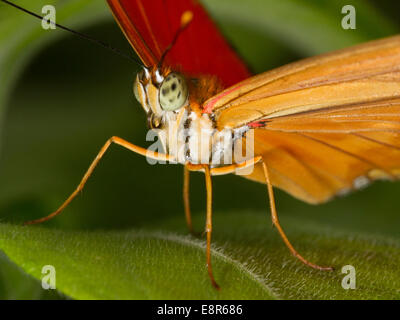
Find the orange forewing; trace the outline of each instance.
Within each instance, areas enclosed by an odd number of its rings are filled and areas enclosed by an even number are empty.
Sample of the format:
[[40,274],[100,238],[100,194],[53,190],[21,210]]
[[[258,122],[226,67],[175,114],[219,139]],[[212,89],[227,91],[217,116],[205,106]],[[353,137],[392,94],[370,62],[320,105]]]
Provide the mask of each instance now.
[[[270,169],[272,182],[276,186],[309,203],[320,203],[363,186],[376,179],[395,179],[400,177],[400,35],[291,64],[246,80],[226,90],[205,103],[204,108],[206,112],[215,112],[218,127],[223,128],[227,126],[232,128],[248,125],[255,128],[254,154],[262,156]],[[248,178],[264,183],[264,176],[260,165]]]
[[400,35],[389,38],[371,42],[350,48],[296,62],[271,71],[260,74],[241,82],[210,99],[205,105],[206,111],[213,111],[218,117],[218,127],[230,126],[237,127],[255,120],[265,118],[273,118],[284,115],[290,115],[306,111],[342,106],[348,104],[372,101],[379,99],[390,98],[397,96],[400,90]]

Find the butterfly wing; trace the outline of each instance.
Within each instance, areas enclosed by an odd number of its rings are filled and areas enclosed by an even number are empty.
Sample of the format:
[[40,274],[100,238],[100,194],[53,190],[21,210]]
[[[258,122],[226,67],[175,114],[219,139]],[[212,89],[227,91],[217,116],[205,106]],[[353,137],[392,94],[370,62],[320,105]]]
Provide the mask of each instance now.
[[[263,156],[271,172],[271,179],[274,185],[305,201],[312,203],[324,202],[335,196],[360,188],[377,179],[394,179],[400,177],[400,37],[396,36],[292,64],[246,80],[228,89],[205,103],[204,110],[215,112],[218,127],[239,127],[246,125],[255,128],[254,154]],[[254,172],[248,178],[263,182],[264,178],[261,167],[256,167]]]
[[[298,198],[311,203],[318,203],[326,201],[336,195],[343,195],[366,186],[372,181],[378,179],[395,179],[400,177],[400,98],[388,101],[359,105],[352,108],[339,110],[332,109],[328,111],[299,116],[292,119],[277,119],[273,121],[264,128],[255,129],[255,142],[254,153],[263,156],[270,169],[273,183]],[[262,168],[257,168],[249,178],[264,182]]]
[[218,77],[226,87],[248,78],[250,74],[246,66],[228,44],[208,15],[200,3],[196,0],[107,0],[118,23],[145,66],[149,67],[158,64],[162,54],[172,40],[180,26],[182,13],[189,10],[193,13],[193,20],[181,35],[176,44],[168,54],[165,62],[174,69],[193,76],[200,75],[213,75]]

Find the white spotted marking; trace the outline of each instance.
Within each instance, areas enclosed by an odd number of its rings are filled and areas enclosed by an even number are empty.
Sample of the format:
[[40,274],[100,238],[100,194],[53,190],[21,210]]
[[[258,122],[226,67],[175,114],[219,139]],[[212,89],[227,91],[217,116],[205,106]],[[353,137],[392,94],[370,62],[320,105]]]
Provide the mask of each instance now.
[[158,83],[162,83],[164,79],[164,78],[160,73],[158,69],[157,69],[155,73],[156,79],[156,80]]
[[193,111],[192,111],[189,116],[189,118],[193,121],[195,121],[197,118],[197,114]]
[[368,186],[370,182],[370,180],[365,176],[360,176],[356,178],[353,183],[354,187],[354,188],[359,190],[364,188]]
[[143,69],[144,69],[145,78],[148,79],[150,78],[150,73],[148,69],[144,67]]

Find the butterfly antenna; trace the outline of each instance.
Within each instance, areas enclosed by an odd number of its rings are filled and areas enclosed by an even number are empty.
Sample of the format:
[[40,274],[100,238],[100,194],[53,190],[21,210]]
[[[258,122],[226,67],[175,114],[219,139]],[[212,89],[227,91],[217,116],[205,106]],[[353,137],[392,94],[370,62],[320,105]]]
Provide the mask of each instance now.
[[158,67],[161,68],[165,59],[166,56],[174,46],[176,43],[179,37],[182,33],[188,26],[192,20],[193,19],[193,15],[192,11],[186,11],[182,14],[181,19],[181,25],[177,32],[176,32],[174,37],[172,41],[165,50],[161,57]]
[[96,44],[121,56],[129,60],[134,62],[140,66],[143,64],[141,63],[133,57],[127,54],[112,46],[107,43],[97,39],[95,39],[87,35],[71,29],[67,27],[61,25],[49,19],[45,19],[45,18],[37,14],[19,6],[9,1],[5,0],[0,0],[2,2],[13,7],[30,15],[41,20],[44,20],[49,23],[61,29],[69,32],[83,39],[91,42]]

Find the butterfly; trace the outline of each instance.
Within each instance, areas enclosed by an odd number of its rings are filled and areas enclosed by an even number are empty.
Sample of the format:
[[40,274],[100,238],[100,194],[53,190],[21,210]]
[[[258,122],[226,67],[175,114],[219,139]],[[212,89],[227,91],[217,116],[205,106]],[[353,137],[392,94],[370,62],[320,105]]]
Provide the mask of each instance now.
[[[114,17],[143,64],[142,71],[138,73],[134,85],[134,94],[146,113],[148,127],[157,132],[165,153],[142,148],[118,137],[111,137],[100,151],[77,188],[57,211],[46,217],[32,221],[27,224],[43,222],[58,215],[80,192],[110,145],[117,144],[139,154],[158,161],[180,162],[184,167],[184,199],[186,220],[190,231],[193,232],[189,201],[189,175],[191,171],[204,171],[207,191],[206,238],[206,257],[209,276],[214,287],[219,288],[212,271],[211,258],[212,216],[212,176],[233,173],[266,184],[269,197],[272,221],[291,253],[306,265],[321,270],[333,270],[309,262],[295,250],[280,225],[274,199],[273,186],[278,188],[307,203],[319,204],[361,188],[378,179],[397,180],[400,176],[400,36],[394,36],[296,62],[252,77],[245,64],[225,40],[201,4],[195,0],[107,0]],[[228,154],[233,159],[232,151],[238,144],[240,150],[253,155],[240,161],[225,161]],[[198,139],[205,129],[209,139]],[[224,140],[227,132],[228,142]]]

